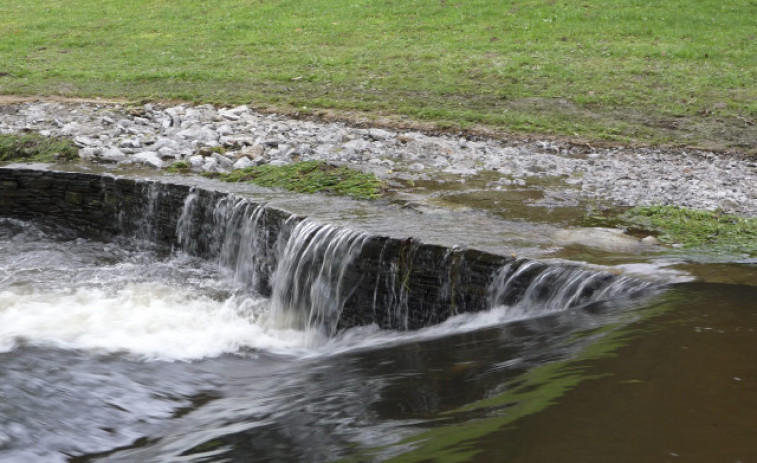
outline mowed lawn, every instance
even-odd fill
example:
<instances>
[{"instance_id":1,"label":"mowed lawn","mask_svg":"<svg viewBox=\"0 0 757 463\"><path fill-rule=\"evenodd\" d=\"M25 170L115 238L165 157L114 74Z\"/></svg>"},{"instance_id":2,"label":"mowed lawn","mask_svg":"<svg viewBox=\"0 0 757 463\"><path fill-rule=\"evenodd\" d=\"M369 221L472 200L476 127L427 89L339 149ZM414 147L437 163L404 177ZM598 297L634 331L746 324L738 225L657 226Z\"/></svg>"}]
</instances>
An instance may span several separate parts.
<instances>
[{"instance_id":1,"label":"mowed lawn","mask_svg":"<svg viewBox=\"0 0 757 463\"><path fill-rule=\"evenodd\" d=\"M131 100L172 99L228 104L249 103L256 107L315 113L325 109L359 117L392 116L432 122L442 127L467 128L480 125L508 133L535 133L625 142L683 144L757 153L757 0L509 0L213 0L3 0L0 4L0 94L123 97Z\"/></svg>"}]
</instances>

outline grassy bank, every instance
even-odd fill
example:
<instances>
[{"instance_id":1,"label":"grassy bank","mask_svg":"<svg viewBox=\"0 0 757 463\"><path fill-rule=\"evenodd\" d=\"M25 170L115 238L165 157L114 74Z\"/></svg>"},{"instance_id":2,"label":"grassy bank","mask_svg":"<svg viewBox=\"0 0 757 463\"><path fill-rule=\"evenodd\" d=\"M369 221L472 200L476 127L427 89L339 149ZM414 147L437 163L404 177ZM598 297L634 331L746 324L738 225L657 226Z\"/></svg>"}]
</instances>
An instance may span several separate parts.
<instances>
[{"instance_id":1,"label":"grassy bank","mask_svg":"<svg viewBox=\"0 0 757 463\"><path fill-rule=\"evenodd\" d=\"M627 0L518 0L498 3L487 0L256 0L219 0L214 2L131 0L96 2L89 0L4 0L0 7L0 93L191 100L305 111L329 110L403 116L453 127L483 125L512 132L538 133L627 142L672 143L757 151L757 31L754 0L717 0L650 2Z\"/></svg>"},{"instance_id":2,"label":"grassy bank","mask_svg":"<svg viewBox=\"0 0 757 463\"><path fill-rule=\"evenodd\" d=\"M738 253L742 254L757 255L757 218L746 218L720 211L707 211L669 206L655 206L653 207L636 207L629 210L619 217L620 221L627 224L660 233L658 237L663 243L672 244L677 244L689 249L712 252Z\"/></svg>"},{"instance_id":3,"label":"grassy bank","mask_svg":"<svg viewBox=\"0 0 757 463\"><path fill-rule=\"evenodd\" d=\"M58 160L73 160L78 159L78 149L71 140L51 138L33 134L19 135L4 135L0 134L0 161L20 161L43 162L50 162Z\"/></svg>"},{"instance_id":4,"label":"grassy bank","mask_svg":"<svg viewBox=\"0 0 757 463\"><path fill-rule=\"evenodd\" d=\"M344 196L348 196L358 199L378 199L382 194L385 188L381 181L373 174L360 172L345 166L338 166L322 161L304 161L281 166L265 165L255 166L232 171L231 173L217 175L221 180L231 182L247 182L266 187L275 187L302 193L317 193L321 192Z\"/></svg>"}]
</instances>

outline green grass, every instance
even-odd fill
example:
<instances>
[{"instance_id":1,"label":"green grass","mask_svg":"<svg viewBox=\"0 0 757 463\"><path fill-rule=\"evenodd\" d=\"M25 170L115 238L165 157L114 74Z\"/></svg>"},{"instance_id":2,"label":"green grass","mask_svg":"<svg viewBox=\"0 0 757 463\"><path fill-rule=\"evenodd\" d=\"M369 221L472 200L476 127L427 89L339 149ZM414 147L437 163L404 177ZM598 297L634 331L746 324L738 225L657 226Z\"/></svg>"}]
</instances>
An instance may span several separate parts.
<instances>
[{"instance_id":1,"label":"green grass","mask_svg":"<svg viewBox=\"0 0 757 463\"><path fill-rule=\"evenodd\" d=\"M191 164L186 161L175 161L173 164L165 169L167 172L176 174L189 172L191 168Z\"/></svg>"},{"instance_id":2,"label":"green grass","mask_svg":"<svg viewBox=\"0 0 757 463\"><path fill-rule=\"evenodd\" d=\"M131 99L174 99L232 104L243 103L286 110L323 109L379 115L403 115L452 128L484 125L507 131L577 136L595 140L699 145L755 152L757 109L757 0L675 0L656 2L633 0L317 0L218 0L213 2L140 0L3 0L0 11L0 94L124 97Z\"/></svg>"},{"instance_id":3,"label":"green grass","mask_svg":"<svg viewBox=\"0 0 757 463\"><path fill-rule=\"evenodd\" d=\"M668 206L657 206L653 207L634 207L621 216L623 221L643 228L656 231L660 233L658 237L662 242L670 244L683 244L685 248L719 252L742 253L753 255L757 254L757 218L745 218L719 211L706 211Z\"/></svg>"},{"instance_id":4,"label":"green grass","mask_svg":"<svg viewBox=\"0 0 757 463\"><path fill-rule=\"evenodd\" d=\"M312 193L323 192L343 196L348 196L358 199L378 199L383 194L384 186L375 175L359 172L344 166L338 166L321 161L304 161L281 166L261 165L233 171L228 174L218 175L222 180L230 182L240 182L245 181L266 187L276 187L302 193Z\"/></svg>"},{"instance_id":5,"label":"green grass","mask_svg":"<svg viewBox=\"0 0 757 463\"><path fill-rule=\"evenodd\" d=\"M16 161L49 162L59 160L73 160L78 159L78 150L71 140L52 138L31 134L26 134L24 135L0 135L0 161Z\"/></svg>"}]
</instances>

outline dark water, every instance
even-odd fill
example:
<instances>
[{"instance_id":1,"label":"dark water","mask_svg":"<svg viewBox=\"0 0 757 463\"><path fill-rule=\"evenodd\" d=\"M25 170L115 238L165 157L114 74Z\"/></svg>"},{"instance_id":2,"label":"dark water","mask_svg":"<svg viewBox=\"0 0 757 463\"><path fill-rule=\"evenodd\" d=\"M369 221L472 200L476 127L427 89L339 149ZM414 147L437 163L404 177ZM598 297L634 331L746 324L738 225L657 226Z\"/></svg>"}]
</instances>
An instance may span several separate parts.
<instances>
[{"instance_id":1,"label":"dark water","mask_svg":"<svg viewBox=\"0 0 757 463\"><path fill-rule=\"evenodd\" d=\"M326 340L270 321L271 301L240 292L218 266L181 255L160 255L130 243L100 243L14 221L0 221L0 461L185 461L356 461L635 461L749 462L757 460L757 287L744 284L684 283L639 304L617 299L531 318L502 306L480 314L459 316L437 326L410 333L380 331L372 327L356 328ZM754 269L748 266L729 266L725 271L743 274Z\"/></svg>"}]
</instances>

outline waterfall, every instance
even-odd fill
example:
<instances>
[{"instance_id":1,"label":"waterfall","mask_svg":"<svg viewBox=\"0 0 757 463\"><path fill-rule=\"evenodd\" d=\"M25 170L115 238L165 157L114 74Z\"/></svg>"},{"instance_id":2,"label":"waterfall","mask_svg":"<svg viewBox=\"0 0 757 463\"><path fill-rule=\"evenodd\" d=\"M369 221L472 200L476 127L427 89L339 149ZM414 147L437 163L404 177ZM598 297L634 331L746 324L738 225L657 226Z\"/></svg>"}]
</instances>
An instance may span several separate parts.
<instances>
[{"instance_id":1,"label":"waterfall","mask_svg":"<svg viewBox=\"0 0 757 463\"><path fill-rule=\"evenodd\" d=\"M177 222L176 231L176 236L180 249L184 250L192 254L196 253L196 242L192 238L192 233L193 221L198 199L198 195L194 188L192 188L184 201L181 213Z\"/></svg>"},{"instance_id":2,"label":"waterfall","mask_svg":"<svg viewBox=\"0 0 757 463\"><path fill-rule=\"evenodd\" d=\"M267 209L263 206L251 203L244 200L240 200L230 207L230 213L226 223L226 231L220 248L219 263L221 268L230 271L234 286L236 289L259 288L261 284L261 277L264 273L263 268L266 264L268 229L261 223Z\"/></svg>"},{"instance_id":3,"label":"waterfall","mask_svg":"<svg viewBox=\"0 0 757 463\"><path fill-rule=\"evenodd\" d=\"M142 205L142 212L140 217L134 222L134 236L143 243L142 245L150 247L155 245L157 241L157 233L158 235L157 224L160 212L159 205L161 197L161 185L156 182L146 182L142 184L143 186L143 196L146 199Z\"/></svg>"},{"instance_id":4,"label":"waterfall","mask_svg":"<svg viewBox=\"0 0 757 463\"><path fill-rule=\"evenodd\" d=\"M265 311L256 313L267 326L305 331L307 336L320 339L334 335L337 330L372 323L383 329L413 330L441 322L454 315L505 306L513 318L530 318L612 299L626 299L650 293L659 285L638 279L566 265L553 265L527 259L516 259L469 249L450 248L426 244L412 238L401 239L374 235L318 223L238 195L195 187L140 180L98 179L89 198L69 194L76 202L76 213L68 216L87 230L94 230L87 220L101 225L108 213L118 225L113 232L135 238L141 244L158 245L216 262L222 277L230 280L233 293L243 299L270 297L270 307Z\"/></svg>"},{"instance_id":5,"label":"waterfall","mask_svg":"<svg viewBox=\"0 0 757 463\"><path fill-rule=\"evenodd\" d=\"M272 279L273 285L271 315L270 322L276 326L308 330L328 337L335 333L341 312L346 301L353 292L360 277L353 269L353 264L368 236L363 233L321 224L305 219L296 225L287 241Z\"/></svg>"},{"instance_id":6,"label":"waterfall","mask_svg":"<svg viewBox=\"0 0 757 463\"><path fill-rule=\"evenodd\" d=\"M356 288L359 277L354 268L354 263L369 235L344 228L339 228L296 217L279 220L270 216L272 208L235 196L227 196L217 200L211 197L206 205L195 191L191 191L185 199L176 226L176 242L182 251L194 254L203 240L205 248L217 250L212 253L222 273L233 282L234 290L240 292L254 292L271 297L271 309L266 322L272 327L303 330L315 336L331 336L335 331L344 305ZM214 232L203 232L202 221L212 221Z\"/></svg>"},{"instance_id":7,"label":"waterfall","mask_svg":"<svg viewBox=\"0 0 757 463\"><path fill-rule=\"evenodd\" d=\"M217 261L222 274L232 281L234 291L243 294L251 292L271 298L271 309L265 316L267 326L305 331L307 336L319 339L332 336L339 328L370 323L389 329L410 330L437 323L462 312L505 306L512 318L531 318L610 299L648 293L655 285L642 280L570 266L553 265L527 259L485 257L481 253L426 245L412 239L399 240L336 227L297 217L234 195L212 195L189 189L176 223L175 241L180 249L191 254L201 254ZM147 191L148 201L141 207L155 215L159 195L152 186ZM145 218L140 225L149 231Z\"/></svg>"},{"instance_id":8,"label":"waterfall","mask_svg":"<svg viewBox=\"0 0 757 463\"><path fill-rule=\"evenodd\" d=\"M507 306L514 318L533 317L621 297L632 297L647 293L656 286L654 283L609 273L555 265L549 265L535 261L521 259L505 265L496 273L490 286L490 307Z\"/></svg>"}]
</instances>

